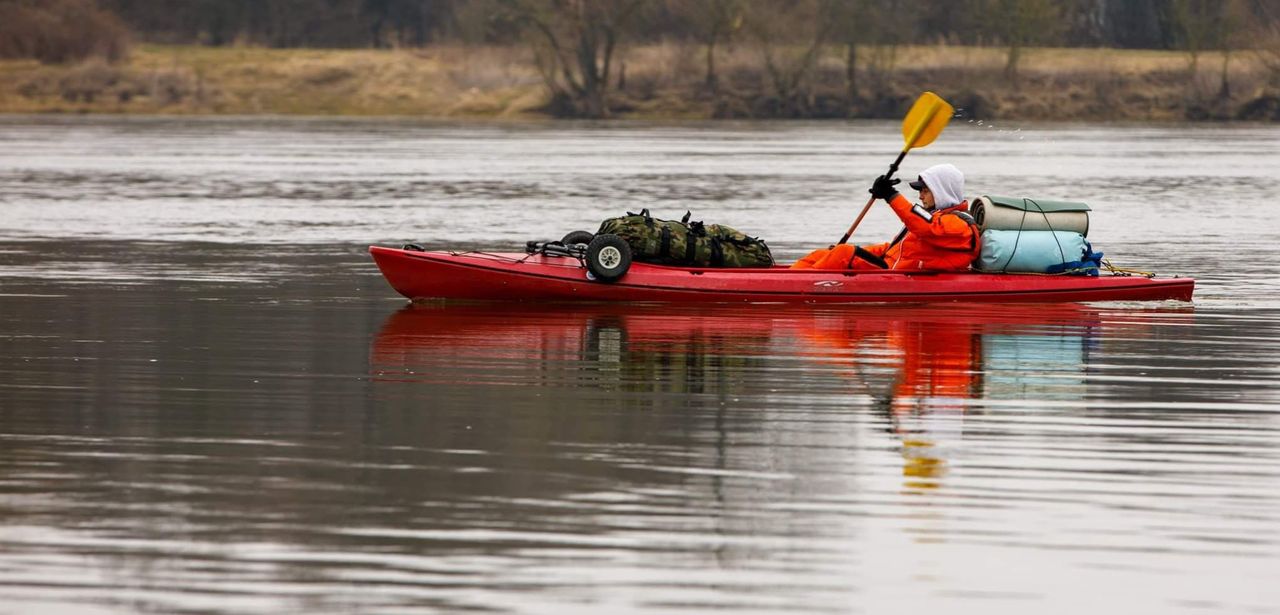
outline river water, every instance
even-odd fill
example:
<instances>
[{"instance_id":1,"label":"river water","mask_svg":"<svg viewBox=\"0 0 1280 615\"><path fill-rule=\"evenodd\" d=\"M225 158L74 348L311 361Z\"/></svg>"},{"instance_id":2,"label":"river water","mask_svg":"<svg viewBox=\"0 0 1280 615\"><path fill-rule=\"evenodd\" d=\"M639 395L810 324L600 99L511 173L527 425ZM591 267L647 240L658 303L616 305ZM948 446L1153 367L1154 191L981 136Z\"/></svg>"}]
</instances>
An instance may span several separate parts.
<instances>
[{"instance_id":1,"label":"river water","mask_svg":"<svg viewBox=\"0 0 1280 615\"><path fill-rule=\"evenodd\" d=\"M1095 207L1090 238L1116 265L1198 278L1194 303L997 306L959 304L855 307L455 304L406 305L379 277L365 246L413 241L435 248L513 249L643 207L662 217L693 215L763 236L784 260L837 239L902 143L895 123L449 125L387 120L48 118L0 117L0 613L799 612L1280 613L1280 240L1272 198L1280 175L1280 128L1258 126L994 125L956 120L936 143L907 157L905 175L945 160L967 171L970 193L1081 200ZM879 242L896 232L896 219L877 207L854 239Z\"/></svg>"}]
</instances>

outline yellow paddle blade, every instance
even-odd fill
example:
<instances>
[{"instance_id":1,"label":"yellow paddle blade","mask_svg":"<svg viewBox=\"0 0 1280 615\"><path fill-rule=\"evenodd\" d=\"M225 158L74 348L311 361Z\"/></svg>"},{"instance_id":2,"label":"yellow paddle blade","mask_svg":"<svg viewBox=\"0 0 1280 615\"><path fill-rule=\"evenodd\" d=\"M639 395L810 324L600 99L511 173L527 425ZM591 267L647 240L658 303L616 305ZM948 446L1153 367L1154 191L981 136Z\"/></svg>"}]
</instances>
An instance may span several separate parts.
<instances>
[{"instance_id":1,"label":"yellow paddle blade","mask_svg":"<svg viewBox=\"0 0 1280 615\"><path fill-rule=\"evenodd\" d=\"M903 121L902 130L905 144L904 151L914 148L926 146L934 141L948 123L954 114L954 108L944 100L932 92L924 92L915 102Z\"/></svg>"}]
</instances>

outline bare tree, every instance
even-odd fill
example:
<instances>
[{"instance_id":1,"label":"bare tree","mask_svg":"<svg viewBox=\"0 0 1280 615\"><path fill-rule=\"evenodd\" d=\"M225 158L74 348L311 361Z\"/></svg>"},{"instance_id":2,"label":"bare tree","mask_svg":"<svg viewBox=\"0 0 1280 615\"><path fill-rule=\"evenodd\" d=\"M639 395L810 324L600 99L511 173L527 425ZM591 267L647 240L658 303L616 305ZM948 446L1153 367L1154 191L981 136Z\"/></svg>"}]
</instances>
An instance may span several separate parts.
<instances>
[{"instance_id":1,"label":"bare tree","mask_svg":"<svg viewBox=\"0 0 1280 615\"><path fill-rule=\"evenodd\" d=\"M1222 53L1222 61L1218 97L1223 100L1229 99L1231 95L1229 83L1229 62L1234 51L1247 45L1253 45L1252 41L1246 30L1248 24L1252 16L1244 0L1224 0L1221 5L1221 11L1217 24L1215 39Z\"/></svg>"},{"instance_id":2,"label":"bare tree","mask_svg":"<svg viewBox=\"0 0 1280 615\"><path fill-rule=\"evenodd\" d=\"M1224 100L1230 97L1229 65L1233 52L1247 44L1253 45L1256 41L1245 31L1254 17L1244 0L1172 0L1170 15L1174 34L1180 45L1189 57L1189 83L1194 89L1199 55L1206 50L1215 49L1220 50L1222 59L1218 97Z\"/></svg>"},{"instance_id":3,"label":"bare tree","mask_svg":"<svg viewBox=\"0 0 1280 615\"><path fill-rule=\"evenodd\" d=\"M1005 78L1016 86L1019 81L1019 67L1026 47L1046 44L1055 40L1063 25L1060 7L1054 0L988 0L985 12L994 32L1007 48L1006 63L1004 69Z\"/></svg>"},{"instance_id":4,"label":"bare tree","mask_svg":"<svg viewBox=\"0 0 1280 615\"><path fill-rule=\"evenodd\" d=\"M835 29L831 16L830 0L781 0L774 2L758 0L749 4L746 16L746 29L759 48L769 82L777 99L779 116L804 116L810 108L807 81L815 66L821 50Z\"/></svg>"},{"instance_id":5,"label":"bare tree","mask_svg":"<svg viewBox=\"0 0 1280 615\"><path fill-rule=\"evenodd\" d=\"M717 92L719 87L719 77L716 70L715 57L717 45L729 42L732 38L743 26L746 9L746 0L670 0L669 4L674 12L685 17L693 27L696 36L705 47L705 67L704 86L712 92Z\"/></svg>"},{"instance_id":6,"label":"bare tree","mask_svg":"<svg viewBox=\"0 0 1280 615\"><path fill-rule=\"evenodd\" d=\"M1198 62L1200 54L1210 45L1216 29L1220 2L1216 0L1171 0L1170 15L1174 35L1180 47L1187 53L1189 62L1188 71L1190 78L1188 83L1194 84L1194 79L1198 72Z\"/></svg>"},{"instance_id":7,"label":"bare tree","mask_svg":"<svg viewBox=\"0 0 1280 615\"><path fill-rule=\"evenodd\" d=\"M905 8L899 0L832 0L829 7L834 39L844 46L845 58L845 83L846 95L851 105L856 104L861 94L858 73L861 64L866 63L866 71L872 79L872 88L882 91L889 89L888 79L892 72L898 45L910 35L909 31L904 31L901 19ZM860 47L865 56L859 57Z\"/></svg>"},{"instance_id":8,"label":"bare tree","mask_svg":"<svg viewBox=\"0 0 1280 615\"><path fill-rule=\"evenodd\" d=\"M536 61L544 81L554 98L571 103L575 115L590 118L606 118L609 114L607 97L612 66L617 48L628 24L646 0L504 0L503 4L526 29L532 42Z\"/></svg>"},{"instance_id":9,"label":"bare tree","mask_svg":"<svg viewBox=\"0 0 1280 615\"><path fill-rule=\"evenodd\" d=\"M851 107L859 97L857 74L858 66L858 46L866 42L872 22L869 18L871 0L833 0L831 18L835 32L834 36L845 48L845 80L846 96Z\"/></svg>"},{"instance_id":10,"label":"bare tree","mask_svg":"<svg viewBox=\"0 0 1280 615\"><path fill-rule=\"evenodd\" d=\"M1253 30L1257 37L1258 44L1254 52L1259 60L1269 73L1268 87L1280 89L1280 8L1263 5L1257 19L1253 21Z\"/></svg>"}]
</instances>

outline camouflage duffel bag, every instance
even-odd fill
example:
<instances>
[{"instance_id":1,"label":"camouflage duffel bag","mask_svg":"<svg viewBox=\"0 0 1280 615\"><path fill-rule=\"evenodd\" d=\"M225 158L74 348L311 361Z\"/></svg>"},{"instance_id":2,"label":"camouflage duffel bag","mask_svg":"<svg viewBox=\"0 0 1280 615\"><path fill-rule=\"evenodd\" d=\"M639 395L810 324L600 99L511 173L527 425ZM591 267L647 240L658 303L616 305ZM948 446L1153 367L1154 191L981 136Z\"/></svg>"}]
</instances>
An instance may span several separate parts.
<instances>
[{"instance_id":1,"label":"camouflage duffel bag","mask_svg":"<svg viewBox=\"0 0 1280 615\"><path fill-rule=\"evenodd\" d=\"M661 220L652 217L647 209L638 214L629 213L625 216L604 220L596 234L615 234L624 239L631 249L633 259L643 262L680 266L740 268L745 267L769 267L775 264L765 241L744 234L727 226L688 221L691 215L688 211L680 221Z\"/></svg>"}]
</instances>

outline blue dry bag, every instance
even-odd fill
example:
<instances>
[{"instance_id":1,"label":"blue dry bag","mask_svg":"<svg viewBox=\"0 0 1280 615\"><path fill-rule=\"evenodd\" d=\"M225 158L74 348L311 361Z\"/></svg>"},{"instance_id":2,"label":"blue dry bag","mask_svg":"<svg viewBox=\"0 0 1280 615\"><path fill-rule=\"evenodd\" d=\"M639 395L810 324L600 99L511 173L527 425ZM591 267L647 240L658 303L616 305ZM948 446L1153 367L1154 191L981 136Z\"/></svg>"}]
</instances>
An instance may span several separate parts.
<instances>
[{"instance_id":1,"label":"blue dry bag","mask_svg":"<svg viewBox=\"0 0 1280 615\"><path fill-rule=\"evenodd\" d=\"M1090 245L1080 233L1065 231L1039 231L987 230L982 233L981 253L975 263L977 269L988 272L1041 273L1065 273L1097 276L1102 253L1093 253Z\"/></svg>"}]
</instances>

